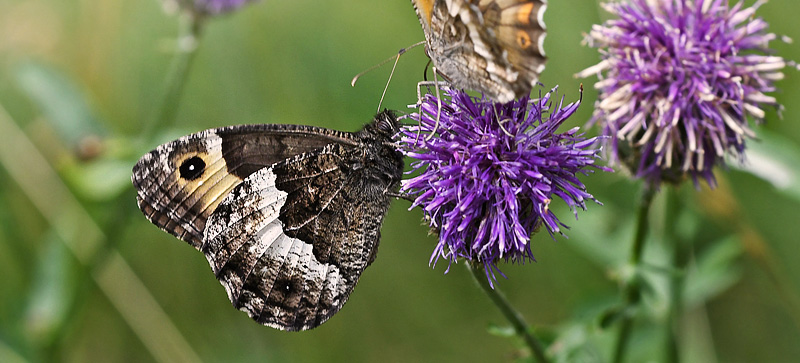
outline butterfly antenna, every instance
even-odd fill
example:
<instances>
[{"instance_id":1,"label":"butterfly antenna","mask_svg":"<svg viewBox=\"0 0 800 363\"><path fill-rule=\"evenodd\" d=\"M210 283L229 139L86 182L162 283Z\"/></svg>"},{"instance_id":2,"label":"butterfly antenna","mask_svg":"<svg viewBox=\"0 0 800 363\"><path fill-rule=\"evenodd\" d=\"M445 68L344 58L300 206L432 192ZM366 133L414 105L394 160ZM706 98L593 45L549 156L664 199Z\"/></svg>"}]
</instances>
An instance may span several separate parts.
<instances>
[{"instance_id":1,"label":"butterfly antenna","mask_svg":"<svg viewBox=\"0 0 800 363\"><path fill-rule=\"evenodd\" d=\"M380 62L357 74L351 81L351 86L355 86L356 83L360 77L382 66L387 63L393 59L397 58L408 50L404 48L399 50L397 54L390 57Z\"/></svg>"},{"instance_id":2,"label":"butterfly antenna","mask_svg":"<svg viewBox=\"0 0 800 363\"><path fill-rule=\"evenodd\" d=\"M389 85L391 81L397 65L399 61L400 57L404 51L405 50L401 50L397 55L389 76L386 83L379 102L376 113L379 113L381 109L382 103L383 101ZM355 81L355 79L354 78L353 85Z\"/></svg>"},{"instance_id":3,"label":"butterfly antenna","mask_svg":"<svg viewBox=\"0 0 800 363\"><path fill-rule=\"evenodd\" d=\"M360 78L362 76L384 65L393 59L395 60L395 62L388 80L383 92L378 108L378 112L380 112L382 102L384 98L386 91L391 80L397 65L399 61L400 56L406 52L420 45L424 44L424 41L421 41L406 48L401 48L396 55L394 55L363 71L354 76L351 81L351 86L354 87L357 82Z\"/></svg>"}]
</instances>

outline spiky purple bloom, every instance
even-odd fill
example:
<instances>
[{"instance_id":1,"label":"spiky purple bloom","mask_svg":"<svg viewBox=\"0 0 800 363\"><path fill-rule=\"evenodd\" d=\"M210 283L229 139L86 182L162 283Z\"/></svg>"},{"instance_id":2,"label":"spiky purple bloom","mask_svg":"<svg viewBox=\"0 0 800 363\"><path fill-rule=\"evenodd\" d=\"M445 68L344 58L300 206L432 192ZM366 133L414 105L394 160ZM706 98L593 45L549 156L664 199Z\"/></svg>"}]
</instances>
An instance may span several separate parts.
<instances>
[{"instance_id":1,"label":"spiky purple bloom","mask_svg":"<svg viewBox=\"0 0 800 363\"><path fill-rule=\"evenodd\" d=\"M585 209L586 199L595 200L576 175L592 173L598 150L591 148L597 138L585 139L577 127L563 133L556 133L556 129L578 108L579 101L563 106L563 99L553 108L550 92L538 100L521 99L504 104L473 98L461 91L447 91L448 97L442 99L440 122L436 125L438 105L436 97L429 94L423 100L420 113L410 114L410 118L419 122L419 126L406 126L400 132L400 144L405 154L417 160L411 164L417 176L404 181L400 190L416 198L411 207L421 206L432 228L439 233L439 241L429 261L433 264L441 257L454 261L461 257L482 263L491 282L499 260L522 262L534 259L530 243L531 235L543 224L551 235L566 227L549 208L554 198L562 198L577 217L577 208Z\"/></svg>"},{"instance_id":2,"label":"spiky purple bloom","mask_svg":"<svg viewBox=\"0 0 800 363\"><path fill-rule=\"evenodd\" d=\"M746 139L755 136L747 121L748 115L760 122L765 117L764 106L780 107L775 98L765 94L775 90L774 82L783 78L781 71L787 63L783 58L769 54L768 43L777 36L767 32L768 23L753 14L766 1L758 1L751 7L744 7L742 1L730 8L727 0L666 0L660 1L631 0L605 4L605 8L618 18L594 26L587 38L588 45L599 48L603 61L577 74L581 77L597 74L600 79L595 85L600 94L593 119L602 126L611 161L623 163L656 188L662 181L679 182L688 174L697 183L698 177L705 179L710 186L716 186L712 168L716 165L724 165L726 152L742 161Z\"/></svg>"},{"instance_id":3,"label":"spiky purple bloom","mask_svg":"<svg viewBox=\"0 0 800 363\"><path fill-rule=\"evenodd\" d=\"M237 9L254 0L165 0L165 5L169 8L179 8L201 16L212 15L212 16L230 12Z\"/></svg>"}]
</instances>

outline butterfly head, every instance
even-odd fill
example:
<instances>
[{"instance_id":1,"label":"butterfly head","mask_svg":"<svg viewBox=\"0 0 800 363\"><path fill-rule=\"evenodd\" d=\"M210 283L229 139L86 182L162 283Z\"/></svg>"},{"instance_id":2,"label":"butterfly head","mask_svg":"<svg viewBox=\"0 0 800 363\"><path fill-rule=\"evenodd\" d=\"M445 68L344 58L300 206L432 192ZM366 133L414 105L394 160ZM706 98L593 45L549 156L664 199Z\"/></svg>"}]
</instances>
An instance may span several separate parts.
<instances>
[{"instance_id":1,"label":"butterfly head","mask_svg":"<svg viewBox=\"0 0 800 363\"><path fill-rule=\"evenodd\" d=\"M400 125L394 112L390 110L385 110L375 116L372 122L364 126L364 128L358 133L361 138L365 140L373 140L377 142L390 142L393 137L399 132Z\"/></svg>"}]
</instances>

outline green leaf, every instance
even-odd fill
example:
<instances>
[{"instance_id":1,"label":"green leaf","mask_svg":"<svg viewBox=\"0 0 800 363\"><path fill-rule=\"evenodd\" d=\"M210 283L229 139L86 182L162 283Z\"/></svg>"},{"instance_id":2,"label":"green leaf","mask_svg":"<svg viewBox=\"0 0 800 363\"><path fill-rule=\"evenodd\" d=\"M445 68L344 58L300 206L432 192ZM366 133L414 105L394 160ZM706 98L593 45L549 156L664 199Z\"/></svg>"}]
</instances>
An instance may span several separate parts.
<instances>
[{"instance_id":1,"label":"green leaf","mask_svg":"<svg viewBox=\"0 0 800 363\"><path fill-rule=\"evenodd\" d=\"M552 353L554 358L554 362L603 362L608 353L604 351L604 347L610 347L613 342L611 330L598 329L594 328L591 323L578 321L568 321L563 325L557 338L549 349Z\"/></svg>"},{"instance_id":2,"label":"green leaf","mask_svg":"<svg viewBox=\"0 0 800 363\"><path fill-rule=\"evenodd\" d=\"M495 324L490 324L487 330L489 334L496 336L507 338L516 337L516 332L513 327L509 326L499 326Z\"/></svg>"},{"instance_id":3,"label":"green leaf","mask_svg":"<svg viewBox=\"0 0 800 363\"><path fill-rule=\"evenodd\" d=\"M566 243L577 250L601 268L606 268L623 264L627 259L629 246L634 224L634 218L627 218L626 211L615 209L611 205L595 208L589 212L581 214L579 222L575 224L569 232L569 239Z\"/></svg>"},{"instance_id":4,"label":"green leaf","mask_svg":"<svg viewBox=\"0 0 800 363\"><path fill-rule=\"evenodd\" d=\"M626 309L621 306L615 306L608 309L601 314L599 318L599 326L603 329L607 329L610 327L626 315L625 313Z\"/></svg>"},{"instance_id":5,"label":"green leaf","mask_svg":"<svg viewBox=\"0 0 800 363\"><path fill-rule=\"evenodd\" d=\"M743 249L737 237L729 236L712 244L698 256L696 264L687 274L685 292L686 305L690 308L709 300L721 293L737 282L741 276L741 272L735 262L743 253Z\"/></svg>"},{"instance_id":6,"label":"green leaf","mask_svg":"<svg viewBox=\"0 0 800 363\"><path fill-rule=\"evenodd\" d=\"M0 339L0 362L11 363L24 363L29 361L19 351L15 350L13 346L2 339Z\"/></svg>"},{"instance_id":7,"label":"green leaf","mask_svg":"<svg viewBox=\"0 0 800 363\"><path fill-rule=\"evenodd\" d=\"M131 169L135 162L115 159L101 159L90 162L78 164L71 164L63 170L64 177L78 194L88 199L96 201L104 201L109 200L121 194L123 191L132 186L130 179Z\"/></svg>"},{"instance_id":8,"label":"green leaf","mask_svg":"<svg viewBox=\"0 0 800 363\"><path fill-rule=\"evenodd\" d=\"M786 138L762 128L758 133L759 140L748 142L747 160L742 166L737 163L731 163L733 167L767 181L785 196L800 202L800 147Z\"/></svg>"},{"instance_id":9,"label":"green leaf","mask_svg":"<svg viewBox=\"0 0 800 363\"><path fill-rule=\"evenodd\" d=\"M73 147L79 145L86 136L93 135L103 135L105 130L98 121L87 102L83 91L64 74L58 70L47 65L34 62L26 62L18 66L15 70L16 79L19 86L43 114L45 118L67 144Z\"/></svg>"},{"instance_id":10,"label":"green leaf","mask_svg":"<svg viewBox=\"0 0 800 363\"><path fill-rule=\"evenodd\" d=\"M74 301L76 288L76 271L77 267L70 252L54 233L49 233L37 264L30 296L28 307L25 313L25 327L28 333L27 335L40 345L49 345L56 337L71 310Z\"/></svg>"}]
</instances>

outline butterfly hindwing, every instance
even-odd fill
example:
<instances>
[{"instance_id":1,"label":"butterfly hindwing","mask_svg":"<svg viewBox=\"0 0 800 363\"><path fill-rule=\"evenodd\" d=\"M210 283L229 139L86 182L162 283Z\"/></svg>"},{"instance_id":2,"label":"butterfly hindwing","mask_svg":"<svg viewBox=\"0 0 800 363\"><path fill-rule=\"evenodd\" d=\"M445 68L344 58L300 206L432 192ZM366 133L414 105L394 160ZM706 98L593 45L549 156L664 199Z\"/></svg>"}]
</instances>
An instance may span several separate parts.
<instances>
[{"instance_id":1,"label":"butterfly hindwing","mask_svg":"<svg viewBox=\"0 0 800 363\"><path fill-rule=\"evenodd\" d=\"M237 133L238 146L221 151L222 159L237 167L232 168L235 182L226 193L212 196L216 204L194 215L196 220L205 217L197 248L205 254L216 276L225 288L232 304L260 323L284 330L306 330L320 325L341 309L365 268L372 262L377 251L382 221L390 202L387 192L397 190L403 169L402 154L395 150L390 140L398 127L393 115L385 111L358 133L346 133L317 128L324 136L309 135L308 145L299 147L310 149L257 168L265 160L275 159L274 153L260 159L254 150L276 149L252 144L242 140L261 138L266 145L275 144L275 140L264 134L262 128L252 126ZM181 148L214 164L216 159L205 157L214 154L215 135L224 141L230 133L217 129L183 138L158 148L143 158L134 170L134 182L138 189L143 187L156 188L160 182L146 179L155 175L195 176L180 163L170 164L178 171L144 174L144 170L156 169L150 159L183 160L187 158L164 157L158 150L175 150L177 142L202 139L203 147ZM206 195L195 195L206 183L194 188L190 180L179 196L179 200L202 201L202 205L210 205ZM146 203L157 195L172 195L140 190L140 205L145 213L157 209ZM182 206L180 201L166 201L158 205L192 212L191 206ZM166 218L189 214L164 211L149 219L155 223L162 215ZM207 168L210 178L202 180L217 181L220 168ZM242 164L254 168L249 174L236 172L243 169ZM180 225L184 220L179 220L163 225ZM248 132L258 133L258 137L247 137ZM243 151L247 153L246 157L235 156ZM316 143L325 145L311 149ZM204 173L194 179L206 178Z\"/></svg>"},{"instance_id":2,"label":"butterfly hindwing","mask_svg":"<svg viewBox=\"0 0 800 363\"><path fill-rule=\"evenodd\" d=\"M546 61L543 46L545 35L545 27L543 17L546 5L543 1L508 0L481 0L480 5L486 27L493 30L500 49L508 54L508 62L521 73L521 77L531 82L536 80L541 72Z\"/></svg>"},{"instance_id":3,"label":"butterfly hindwing","mask_svg":"<svg viewBox=\"0 0 800 363\"><path fill-rule=\"evenodd\" d=\"M341 308L378 245L378 230L389 200L385 195L369 196L354 188L354 181L360 177L346 172L352 160L360 159L356 149L348 149L339 145L330 145L312 154L303 154L295 158L258 171L234 189L213 214L206 229L206 243L203 248L215 273L225 287L233 304L261 323L285 330L303 330L319 325ZM387 199L377 204L368 201L375 198Z\"/></svg>"},{"instance_id":4,"label":"butterfly hindwing","mask_svg":"<svg viewBox=\"0 0 800 363\"><path fill-rule=\"evenodd\" d=\"M208 238L202 249L210 263L215 274L225 288L234 307L244 311L252 318L260 323L285 330L303 330L318 325L316 315L323 290L338 290L338 272L334 266L321 263L314 257L312 244L287 236L279 219L281 207L285 204L287 193L278 189L275 184L277 177L271 168L265 168L250 176L229 195L209 221Z\"/></svg>"}]
</instances>

